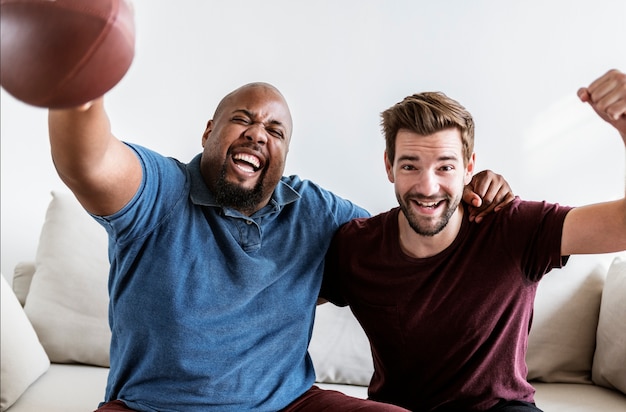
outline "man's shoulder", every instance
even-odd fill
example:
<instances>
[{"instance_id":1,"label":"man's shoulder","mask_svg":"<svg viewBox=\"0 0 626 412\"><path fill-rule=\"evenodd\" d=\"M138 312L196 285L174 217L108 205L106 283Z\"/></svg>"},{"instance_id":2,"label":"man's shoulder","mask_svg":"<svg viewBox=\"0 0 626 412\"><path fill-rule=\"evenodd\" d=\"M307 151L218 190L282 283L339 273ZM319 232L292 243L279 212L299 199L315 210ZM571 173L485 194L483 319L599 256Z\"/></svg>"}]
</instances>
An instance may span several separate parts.
<instances>
[{"instance_id":1,"label":"man's shoulder","mask_svg":"<svg viewBox=\"0 0 626 412\"><path fill-rule=\"evenodd\" d=\"M499 216L508 217L516 215L527 216L540 215L538 216L557 215L565 215L573 208L570 206L565 206L558 203L553 203L546 201L524 200L517 196L513 201L502 210L496 213L492 213L495 217Z\"/></svg>"},{"instance_id":2,"label":"man's shoulder","mask_svg":"<svg viewBox=\"0 0 626 412\"><path fill-rule=\"evenodd\" d=\"M337 194L308 179L304 179L296 175L292 175L288 176L282 176L281 181L282 185L286 186L297 193L300 197L310 199L314 198L327 203L338 201L346 202L353 204L352 202Z\"/></svg>"},{"instance_id":3,"label":"man's shoulder","mask_svg":"<svg viewBox=\"0 0 626 412\"><path fill-rule=\"evenodd\" d=\"M182 171L187 167L192 167L197 164L199 169L199 155L188 164L182 162L175 158L166 156L144 146L135 143L123 142L132 149L140 160L145 171L149 172L151 168L158 167L169 167L173 166L177 169Z\"/></svg>"},{"instance_id":4,"label":"man's shoulder","mask_svg":"<svg viewBox=\"0 0 626 412\"><path fill-rule=\"evenodd\" d=\"M353 219L345 224L341 229L341 231L344 235L349 234L358 235L364 233L368 234L387 230L387 227L394 222L397 222L397 217L400 209L396 207L388 211L382 212L370 217L361 217Z\"/></svg>"},{"instance_id":5,"label":"man's shoulder","mask_svg":"<svg viewBox=\"0 0 626 412\"><path fill-rule=\"evenodd\" d=\"M365 209L345 198L324 188L310 180L302 179L298 175L287 176L282 178L280 184L282 187L275 190L274 196L277 201L282 201L284 204L289 203L296 209L301 212L306 211L312 216L316 216L319 220L332 221L336 224L335 229L354 218L370 216ZM287 188L297 195L298 199L291 199L291 202L286 202L287 198L284 188Z\"/></svg>"},{"instance_id":6,"label":"man's shoulder","mask_svg":"<svg viewBox=\"0 0 626 412\"><path fill-rule=\"evenodd\" d=\"M302 191L315 190L319 190L326 191L321 186L314 182L310 180L301 178L299 175L290 175L288 176L283 176L281 179L281 183L290 187L298 192Z\"/></svg>"}]
</instances>

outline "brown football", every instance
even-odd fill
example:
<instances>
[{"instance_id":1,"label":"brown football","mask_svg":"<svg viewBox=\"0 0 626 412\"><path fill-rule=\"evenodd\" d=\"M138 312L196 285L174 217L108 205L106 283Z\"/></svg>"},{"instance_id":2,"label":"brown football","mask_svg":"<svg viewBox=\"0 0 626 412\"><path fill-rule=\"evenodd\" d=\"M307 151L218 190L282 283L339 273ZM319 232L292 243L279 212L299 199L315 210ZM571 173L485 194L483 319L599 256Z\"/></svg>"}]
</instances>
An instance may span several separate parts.
<instances>
[{"instance_id":1,"label":"brown football","mask_svg":"<svg viewBox=\"0 0 626 412\"><path fill-rule=\"evenodd\" d=\"M0 0L0 84L9 94L30 105L49 108L64 108L81 105L103 95L117 84L127 72L134 58L135 44L135 30L132 6L124 0Z\"/></svg>"}]
</instances>

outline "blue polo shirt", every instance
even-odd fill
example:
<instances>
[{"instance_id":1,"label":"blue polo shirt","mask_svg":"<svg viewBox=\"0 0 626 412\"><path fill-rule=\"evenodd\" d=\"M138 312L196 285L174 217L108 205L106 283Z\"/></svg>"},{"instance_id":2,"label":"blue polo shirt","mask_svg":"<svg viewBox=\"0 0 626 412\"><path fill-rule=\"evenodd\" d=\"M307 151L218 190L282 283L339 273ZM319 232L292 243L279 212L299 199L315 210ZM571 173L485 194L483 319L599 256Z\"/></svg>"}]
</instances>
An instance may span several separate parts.
<instances>
[{"instance_id":1,"label":"blue polo shirt","mask_svg":"<svg viewBox=\"0 0 626 412\"><path fill-rule=\"evenodd\" d=\"M278 411L312 387L315 375L307 350L312 328L316 301L322 278L324 256L334 231L350 219L367 215L366 211L310 182L294 176L282 178L268 205L250 217L216 204L200 173L200 154L187 165L136 145L129 145L138 155L144 171L140 188L130 203L113 216L95 217L108 231L111 269L109 283L109 317L112 334L110 358L112 362L104 401L121 399L131 408L140 411Z\"/></svg>"}]
</instances>

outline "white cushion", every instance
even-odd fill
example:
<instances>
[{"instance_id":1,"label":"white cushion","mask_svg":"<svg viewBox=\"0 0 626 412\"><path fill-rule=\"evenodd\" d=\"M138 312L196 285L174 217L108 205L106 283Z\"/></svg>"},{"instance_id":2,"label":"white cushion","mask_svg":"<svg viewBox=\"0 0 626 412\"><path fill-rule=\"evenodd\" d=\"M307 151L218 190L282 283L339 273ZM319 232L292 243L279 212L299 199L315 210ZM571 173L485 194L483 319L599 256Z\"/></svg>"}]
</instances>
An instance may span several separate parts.
<instances>
[{"instance_id":1,"label":"white cushion","mask_svg":"<svg viewBox=\"0 0 626 412\"><path fill-rule=\"evenodd\" d=\"M12 407L8 412L88 412L96 410L99 403L103 401L109 369L101 367L72 364L52 364L46 374L36 381L29 389Z\"/></svg>"},{"instance_id":2,"label":"white cushion","mask_svg":"<svg viewBox=\"0 0 626 412\"><path fill-rule=\"evenodd\" d=\"M107 254L108 245L106 232L80 205L72 193L66 192L52 192L52 199L47 211L36 255L36 268L24 308L52 362L69 363L73 362L105 366L109 365L110 330L108 324L108 299L107 284L109 264Z\"/></svg>"},{"instance_id":3,"label":"white cushion","mask_svg":"<svg viewBox=\"0 0 626 412\"><path fill-rule=\"evenodd\" d=\"M616 389L626 394L626 254L622 257L616 257L609 269L603 293L597 335L597 341L592 372L592 377L595 384Z\"/></svg>"},{"instance_id":4,"label":"white cushion","mask_svg":"<svg viewBox=\"0 0 626 412\"><path fill-rule=\"evenodd\" d=\"M345 384L325 383L318 383L315 385L322 389L329 390L339 391L349 396L364 399L368 399L368 389L366 386L352 385Z\"/></svg>"},{"instance_id":5,"label":"white cushion","mask_svg":"<svg viewBox=\"0 0 626 412\"><path fill-rule=\"evenodd\" d=\"M308 348L315 368L317 382L335 383L368 386L373 373L373 362L369 342L362 328L348 307L338 307L330 303L326 303L317 307L312 339Z\"/></svg>"},{"instance_id":6,"label":"white cushion","mask_svg":"<svg viewBox=\"0 0 626 412\"><path fill-rule=\"evenodd\" d=\"M1 360L0 393L0 410L4 411L16 401L32 383L45 373L50 364L49 360L32 326L28 320L18 300L4 276L0 275L1 307L0 356Z\"/></svg>"},{"instance_id":7,"label":"white cushion","mask_svg":"<svg viewBox=\"0 0 626 412\"><path fill-rule=\"evenodd\" d=\"M612 391L596 385L579 384L542 383L536 382L532 382L536 390L535 399L537 407L546 412L554 412L558 411L567 412L622 412L626 411L626 397L617 391Z\"/></svg>"},{"instance_id":8,"label":"white cushion","mask_svg":"<svg viewBox=\"0 0 626 412\"><path fill-rule=\"evenodd\" d=\"M12 282L12 288L21 305L24 306L36 267L35 262L20 262L15 266Z\"/></svg>"},{"instance_id":9,"label":"white cushion","mask_svg":"<svg viewBox=\"0 0 626 412\"><path fill-rule=\"evenodd\" d=\"M528 367L528 379L546 382L581 383L591 383L591 372L602 290L606 271L594 256L572 256L569 262L564 268L551 271L540 281L535 302L534 318L530 334L526 360Z\"/></svg>"}]
</instances>

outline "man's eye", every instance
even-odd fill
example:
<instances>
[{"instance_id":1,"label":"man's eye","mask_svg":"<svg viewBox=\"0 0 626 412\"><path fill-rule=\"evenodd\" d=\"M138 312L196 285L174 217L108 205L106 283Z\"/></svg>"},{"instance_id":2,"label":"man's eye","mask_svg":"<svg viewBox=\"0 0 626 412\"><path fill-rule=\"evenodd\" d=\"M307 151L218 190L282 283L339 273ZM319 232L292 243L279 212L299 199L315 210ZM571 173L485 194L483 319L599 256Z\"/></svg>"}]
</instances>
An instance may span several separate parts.
<instances>
[{"instance_id":1,"label":"man's eye","mask_svg":"<svg viewBox=\"0 0 626 412\"><path fill-rule=\"evenodd\" d=\"M451 171L455 169L451 166L447 165L445 166L443 166L439 169L445 172Z\"/></svg>"},{"instance_id":2,"label":"man's eye","mask_svg":"<svg viewBox=\"0 0 626 412\"><path fill-rule=\"evenodd\" d=\"M236 116L238 117L233 117L232 120L234 122L242 124L249 124L249 120L247 118Z\"/></svg>"},{"instance_id":3,"label":"man's eye","mask_svg":"<svg viewBox=\"0 0 626 412\"><path fill-rule=\"evenodd\" d=\"M277 129L268 129L269 133L275 137L280 138L282 139L284 135L283 134L281 130Z\"/></svg>"}]
</instances>

